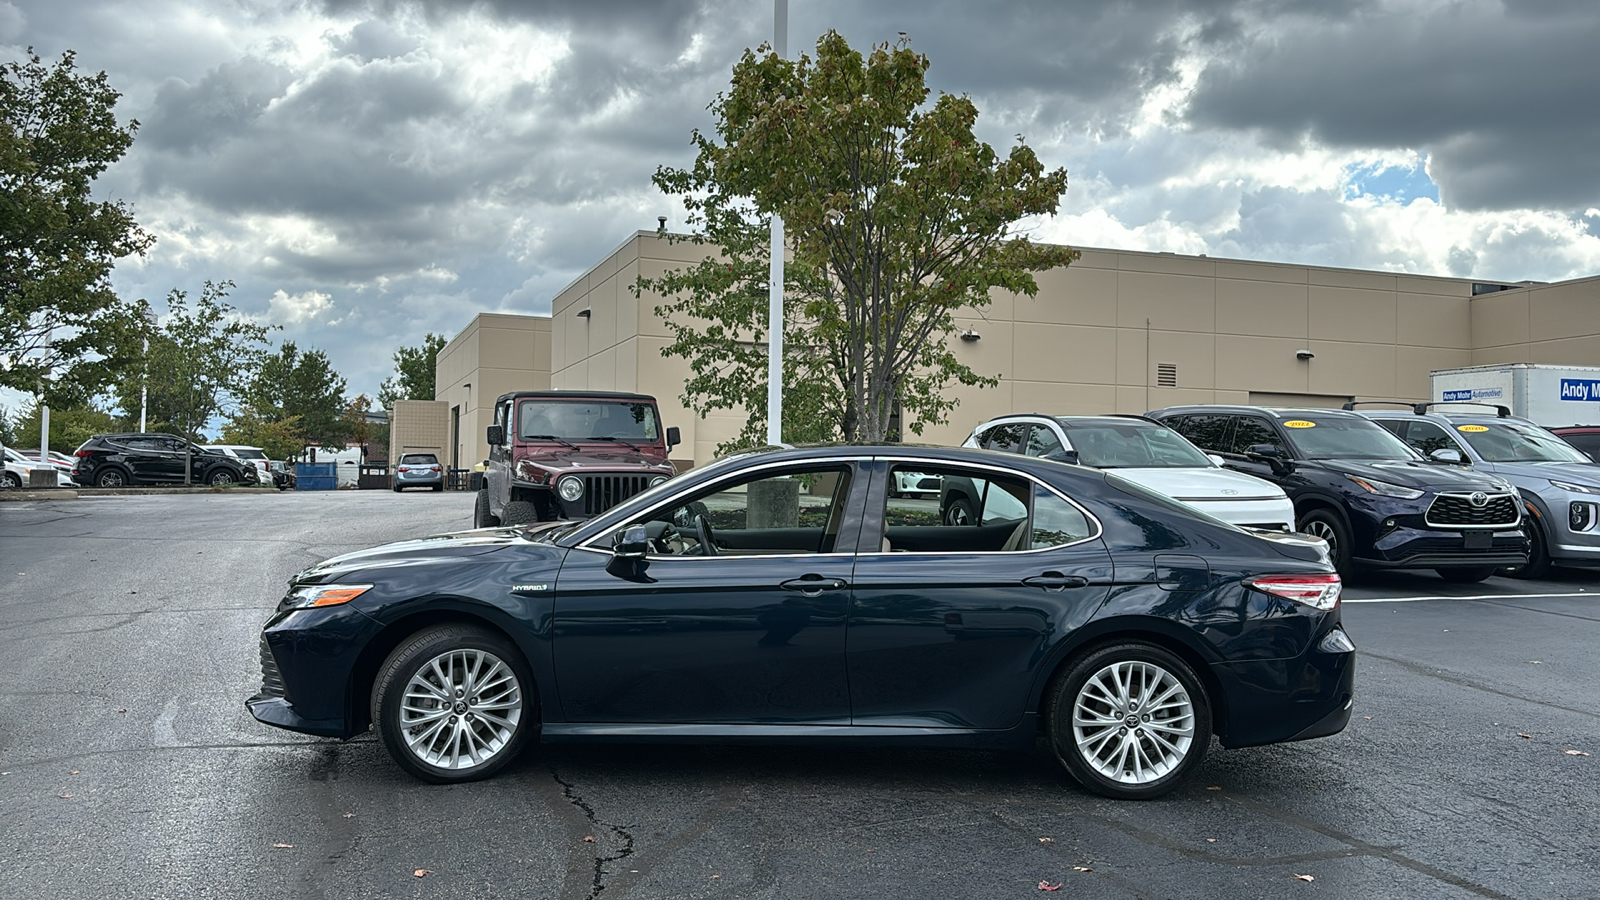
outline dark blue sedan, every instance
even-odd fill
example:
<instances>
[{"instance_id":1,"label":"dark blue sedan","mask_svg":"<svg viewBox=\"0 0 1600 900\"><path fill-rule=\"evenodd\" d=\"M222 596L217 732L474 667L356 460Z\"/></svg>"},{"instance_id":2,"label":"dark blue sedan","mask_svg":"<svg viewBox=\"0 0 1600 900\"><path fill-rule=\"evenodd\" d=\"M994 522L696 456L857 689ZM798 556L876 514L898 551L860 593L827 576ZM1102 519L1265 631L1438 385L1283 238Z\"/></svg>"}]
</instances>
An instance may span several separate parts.
<instances>
[{"instance_id":1,"label":"dark blue sedan","mask_svg":"<svg viewBox=\"0 0 1600 900\"><path fill-rule=\"evenodd\" d=\"M591 520L472 531L379 547L329 560L298 575L261 636L263 687L247 706L265 724L345 739L373 727L396 762L422 780L444 783L486 778L513 760L529 741L826 742L1030 749L1042 733L1062 765L1089 790L1117 798L1150 798L1171 790L1199 765L1214 735L1228 748L1313 738L1340 732L1350 718L1355 650L1340 625L1340 584L1321 541L1241 530L1105 472L1010 454L898 445L772 449L732 457L675 478ZM899 497L904 480L966 479L980 488L971 522L944 524L935 501Z\"/></svg>"}]
</instances>

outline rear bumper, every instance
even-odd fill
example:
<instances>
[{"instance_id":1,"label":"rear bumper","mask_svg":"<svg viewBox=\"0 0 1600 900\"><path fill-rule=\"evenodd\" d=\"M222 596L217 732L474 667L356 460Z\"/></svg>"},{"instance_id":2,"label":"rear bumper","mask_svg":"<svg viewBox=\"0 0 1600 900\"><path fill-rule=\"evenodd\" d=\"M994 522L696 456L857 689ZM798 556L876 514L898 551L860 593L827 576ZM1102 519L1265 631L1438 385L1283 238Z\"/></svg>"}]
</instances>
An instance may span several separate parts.
<instances>
[{"instance_id":1,"label":"rear bumper","mask_svg":"<svg viewBox=\"0 0 1600 900\"><path fill-rule=\"evenodd\" d=\"M1212 673L1222 687L1226 720L1217 735L1224 746L1232 748L1310 739L1335 734L1347 725L1352 709L1355 666L1355 651L1332 652L1326 647L1331 630L1312 643L1306 653L1294 658L1212 664Z\"/></svg>"}]
</instances>

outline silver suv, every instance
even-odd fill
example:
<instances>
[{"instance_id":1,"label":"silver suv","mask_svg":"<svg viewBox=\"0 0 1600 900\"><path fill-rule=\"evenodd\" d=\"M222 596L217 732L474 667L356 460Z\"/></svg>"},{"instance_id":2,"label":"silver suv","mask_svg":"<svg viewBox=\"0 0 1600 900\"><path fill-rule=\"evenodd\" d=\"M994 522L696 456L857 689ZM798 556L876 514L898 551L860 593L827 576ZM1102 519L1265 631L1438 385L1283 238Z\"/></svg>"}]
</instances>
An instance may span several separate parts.
<instances>
[{"instance_id":1,"label":"silver suv","mask_svg":"<svg viewBox=\"0 0 1600 900\"><path fill-rule=\"evenodd\" d=\"M1516 487L1527 511L1522 524L1531 544L1528 564L1508 571L1524 578L1542 577L1552 565L1600 566L1600 466L1558 436L1529 420L1511 415L1508 407L1479 403L1400 403L1410 409L1358 410L1435 462L1457 463L1500 476ZM1365 403L1346 403L1347 410Z\"/></svg>"}]
</instances>

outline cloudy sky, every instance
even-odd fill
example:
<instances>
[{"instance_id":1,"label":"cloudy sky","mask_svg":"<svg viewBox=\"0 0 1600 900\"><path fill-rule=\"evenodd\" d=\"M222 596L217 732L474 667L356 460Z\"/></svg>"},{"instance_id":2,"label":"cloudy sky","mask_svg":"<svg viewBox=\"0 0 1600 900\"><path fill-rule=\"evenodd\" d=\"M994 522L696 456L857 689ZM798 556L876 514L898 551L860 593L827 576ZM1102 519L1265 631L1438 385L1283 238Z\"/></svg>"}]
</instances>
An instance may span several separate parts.
<instances>
[{"instance_id":1,"label":"cloudy sky","mask_svg":"<svg viewBox=\"0 0 1600 900\"><path fill-rule=\"evenodd\" d=\"M764 0L0 0L0 56L14 60L30 45L48 60L71 48L82 71L105 71L123 96L118 113L142 123L130 154L100 180L101 193L127 201L158 242L146 259L121 263L114 280L122 295L158 301L175 287L197 294L204 279L234 280L233 302L247 314L282 326L281 336L327 350L354 392L375 392L398 345L418 343L426 331L455 335L477 311L549 312L551 297L630 235L664 215L681 227L682 207L649 184L656 166L688 163L690 130L711 125L706 109L741 51L771 38L773 6ZM791 1L790 54L806 51L831 27L859 48L905 36L931 59L931 86L975 99L981 136L1003 150L1020 132L1048 165L1068 168L1072 182L1058 217L1035 224L1035 237L1083 246L1150 250L1508 280L1554 280L1600 274L1600 5L1591 0L1130 0L1114 3L969 0Z\"/></svg>"}]
</instances>

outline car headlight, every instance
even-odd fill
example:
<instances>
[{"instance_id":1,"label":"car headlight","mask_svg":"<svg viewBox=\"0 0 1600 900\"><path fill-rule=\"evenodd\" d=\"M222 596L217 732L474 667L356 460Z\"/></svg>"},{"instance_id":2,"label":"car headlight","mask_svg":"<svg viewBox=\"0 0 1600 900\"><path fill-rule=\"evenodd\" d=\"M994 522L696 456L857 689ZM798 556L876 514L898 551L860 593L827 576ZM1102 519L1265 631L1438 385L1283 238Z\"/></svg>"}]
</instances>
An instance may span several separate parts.
<instances>
[{"instance_id":1,"label":"car headlight","mask_svg":"<svg viewBox=\"0 0 1600 900\"><path fill-rule=\"evenodd\" d=\"M649 486L653 488L665 483L669 480L669 476L661 475L663 476L658 476L650 480Z\"/></svg>"},{"instance_id":2,"label":"car headlight","mask_svg":"<svg viewBox=\"0 0 1600 900\"><path fill-rule=\"evenodd\" d=\"M325 585L307 585L292 589L290 593L279 605L279 610L302 609L340 605L347 603L371 589L374 585L327 584Z\"/></svg>"},{"instance_id":3,"label":"car headlight","mask_svg":"<svg viewBox=\"0 0 1600 900\"><path fill-rule=\"evenodd\" d=\"M1549 484L1560 489L1571 492L1594 495L1600 494L1600 488L1582 485L1574 483L1551 479Z\"/></svg>"},{"instance_id":4,"label":"car headlight","mask_svg":"<svg viewBox=\"0 0 1600 900\"><path fill-rule=\"evenodd\" d=\"M1417 499L1423 496L1423 491L1383 482L1351 476L1346 476L1352 481L1367 491L1381 496L1411 500Z\"/></svg>"},{"instance_id":5,"label":"car headlight","mask_svg":"<svg viewBox=\"0 0 1600 900\"><path fill-rule=\"evenodd\" d=\"M583 494L584 488L582 479L575 476L567 476L557 481L557 491L564 501L572 502L578 500Z\"/></svg>"}]
</instances>

